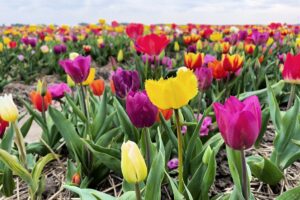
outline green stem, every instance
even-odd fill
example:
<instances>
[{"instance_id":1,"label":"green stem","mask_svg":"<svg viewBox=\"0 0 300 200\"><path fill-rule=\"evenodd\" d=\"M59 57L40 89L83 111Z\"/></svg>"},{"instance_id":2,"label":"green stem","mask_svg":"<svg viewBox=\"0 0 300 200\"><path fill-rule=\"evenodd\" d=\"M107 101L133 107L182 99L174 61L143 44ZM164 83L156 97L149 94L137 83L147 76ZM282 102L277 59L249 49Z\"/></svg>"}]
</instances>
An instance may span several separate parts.
<instances>
[{"instance_id":1,"label":"green stem","mask_svg":"<svg viewBox=\"0 0 300 200\"><path fill-rule=\"evenodd\" d=\"M150 169L151 165L151 156L150 141L151 143L150 138L150 133L148 128L144 128L144 140L146 148L146 161L148 169Z\"/></svg>"},{"instance_id":2,"label":"green stem","mask_svg":"<svg viewBox=\"0 0 300 200\"><path fill-rule=\"evenodd\" d=\"M179 110L177 109L175 109L176 126L177 130L178 146L178 170L179 176L178 174L179 187L178 189L180 193L182 193L184 188L183 177L183 160L182 139L181 126L179 116Z\"/></svg>"},{"instance_id":3,"label":"green stem","mask_svg":"<svg viewBox=\"0 0 300 200\"><path fill-rule=\"evenodd\" d=\"M288 110L293 104L295 98L296 86L297 85L293 84L291 86L291 90L288 102L287 109Z\"/></svg>"},{"instance_id":4,"label":"green stem","mask_svg":"<svg viewBox=\"0 0 300 200\"><path fill-rule=\"evenodd\" d=\"M248 192L248 186L247 173L247 169L245 155L243 148L241 151L242 170L242 192L245 200L248 200L249 199Z\"/></svg>"},{"instance_id":5,"label":"green stem","mask_svg":"<svg viewBox=\"0 0 300 200\"><path fill-rule=\"evenodd\" d=\"M136 200L142 200L141 195L140 188L139 187L139 183L136 183L135 186Z\"/></svg>"},{"instance_id":6,"label":"green stem","mask_svg":"<svg viewBox=\"0 0 300 200\"><path fill-rule=\"evenodd\" d=\"M86 116L87 120L86 126L86 130L85 130L83 135L86 140L88 138L89 128L89 117L87 107L86 98L84 88L85 87L81 84L80 83L81 98L84 114Z\"/></svg>"},{"instance_id":7,"label":"green stem","mask_svg":"<svg viewBox=\"0 0 300 200\"><path fill-rule=\"evenodd\" d=\"M27 163L26 158L26 151L23 135L21 133L16 121L12 123L14 129L16 134L15 138L15 142L18 149L19 154L19 158L22 164L26 167Z\"/></svg>"},{"instance_id":8,"label":"green stem","mask_svg":"<svg viewBox=\"0 0 300 200\"><path fill-rule=\"evenodd\" d=\"M197 117L198 119L200 112L201 114L201 105L202 101L203 93L202 91L199 91L199 97L198 104Z\"/></svg>"}]
</instances>

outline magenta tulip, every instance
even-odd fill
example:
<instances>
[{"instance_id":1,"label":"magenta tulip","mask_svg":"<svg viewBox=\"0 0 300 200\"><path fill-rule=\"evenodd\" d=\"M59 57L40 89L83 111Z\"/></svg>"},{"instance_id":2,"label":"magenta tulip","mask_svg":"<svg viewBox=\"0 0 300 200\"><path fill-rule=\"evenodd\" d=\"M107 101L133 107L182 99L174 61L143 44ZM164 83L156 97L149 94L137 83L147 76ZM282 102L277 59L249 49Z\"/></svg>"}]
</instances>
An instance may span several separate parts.
<instances>
[{"instance_id":1,"label":"magenta tulip","mask_svg":"<svg viewBox=\"0 0 300 200\"><path fill-rule=\"evenodd\" d=\"M262 118L261 109L259 101L257 96L253 96L249 97L242 102L235 97L231 95L226 101L224 105L217 103L213 104L217 122L222 136L226 144L230 147L236 150L242 150L250 148L255 142L259 134L261 128Z\"/></svg>"},{"instance_id":2,"label":"magenta tulip","mask_svg":"<svg viewBox=\"0 0 300 200\"><path fill-rule=\"evenodd\" d=\"M71 93L71 90L69 86L65 83L59 83L57 84L53 84L48 87L49 92L51 93L52 98L58 100L56 99L60 99L64 97L65 93Z\"/></svg>"},{"instance_id":3,"label":"magenta tulip","mask_svg":"<svg viewBox=\"0 0 300 200\"><path fill-rule=\"evenodd\" d=\"M73 60L69 59L61 60L59 63L64 70L72 79L75 83L80 83L84 82L87 78L89 74L90 70L91 61L91 57L89 56L86 57L82 56L78 56Z\"/></svg>"}]
</instances>

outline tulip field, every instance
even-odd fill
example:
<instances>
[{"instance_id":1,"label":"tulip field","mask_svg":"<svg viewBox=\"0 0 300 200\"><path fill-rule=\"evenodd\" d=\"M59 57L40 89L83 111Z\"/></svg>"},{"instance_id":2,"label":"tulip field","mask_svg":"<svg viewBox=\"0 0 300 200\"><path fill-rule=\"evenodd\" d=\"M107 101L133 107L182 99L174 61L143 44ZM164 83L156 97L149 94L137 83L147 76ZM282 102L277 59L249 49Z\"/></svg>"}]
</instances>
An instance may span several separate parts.
<instances>
[{"instance_id":1,"label":"tulip field","mask_svg":"<svg viewBox=\"0 0 300 200\"><path fill-rule=\"evenodd\" d=\"M102 19L98 23L73 26L65 25L21 25L0 27L0 199L29 199L136 200L252 200L257 199L300 200L300 97L298 84L300 84L300 25L273 23L266 25L240 25L160 24L119 23L115 21L108 23Z\"/></svg>"}]
</instances>

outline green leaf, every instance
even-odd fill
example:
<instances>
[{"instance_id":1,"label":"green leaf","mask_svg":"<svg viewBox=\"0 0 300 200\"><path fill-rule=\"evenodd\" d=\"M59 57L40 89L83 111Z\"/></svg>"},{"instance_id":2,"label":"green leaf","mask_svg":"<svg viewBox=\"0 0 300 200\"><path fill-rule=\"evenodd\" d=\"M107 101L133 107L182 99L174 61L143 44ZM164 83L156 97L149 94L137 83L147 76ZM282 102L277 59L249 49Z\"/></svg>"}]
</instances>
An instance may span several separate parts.
<instances>
[{"instance_id":1,"label":"green leaf","mask_svg":"<svg viewBox=\"0 0 300 200\"><path fill-rule=\"evenodd\" d=\"M159 113L160 117L160 119L165 129L166 133L167 133L169 138L172 143L174 148L177 149L178 143L177 139L175 135L170 126L169 126L161 113Z\"/></svg>"},{"instance_id":2,"label":"green leaf","mask_svg":"<svg viewBox=\"0 0 300 200\"><path fill-rule=\"evenodd\" d=\"M136 138L134 133L137 133L137 129L133 126L129 118L124 109L120 104L118 100L115 97L114 99L114 106L117 111L117 115L119 119L120 124L124 132L128 137L131 140L137 142L138 140L138 138Z\"/></svg>"},{"instance_id":3,"label":"green leaf","mask_svg":"<svg viewBox=\"0 0 300 200\"><path fill-rule=\"evenodd\" d=\"M284 176L280 169L273 163L269 160L260 156L251 156L247 158L247 162L250 167L252 174L260 180L267 184L272 185L274 185L280 182L280 181Z\"/></svg>"},{"instance_id":4,"label":"green leaf","mask_svg":"<svg viewBox=\"0 0 300 200\"><path fill-rule=\"evenodd\" d=\"M65 96L68 103L72 108L72 110L85 124L87 121L87 119L84 114L81 110L75 103L72 99L69 94L66 94Z\"/></svg>"},{"instance_id":5,"label":"green leaf","mask_svg":"<svg viewBox=\"0 0 300 200\"><path fill-rule=\"evenodd\" d=\"M80 196L81 200L114 200L117 199L109 195L102 192L96 191L98 190L88 189L82 189L78 187L69 185L64 185L64 189L65 188L73 192L78 194Z\"/></svg>"},{"instance_id":6,"label":"green leaf","mask_svg":"<svg viewBox=\"0 0 300 200\"><path fill-rule=\"evenodd\" d=\"M300 198L300 186L297 187L285 192L275 199L278 200L299 200Z\"/></svg>"},{"instance_id":7,"label":"green leaf","mask_svg":"<svg viewBox=\"0 0 300 200\"><path fill-rule=\"evenodd\" d=\"M25 138L27 134L30 129L31 126L34 119L35 118L31 116L22 126L21 129L20 129L23 136Z\"/></svg>"},{"instance_id":8,"label":"green leaf","mask_svg":"<svg viewBox=\"0 0 300 200\"><path fill-rule=\"evenodd\" d=\"M7 197L12 196L14 192L15 186L15 184L13 174L11 169L9 169L6 165L3 171L4 173L3 172L2 182L4 187L2 187L1 192Z\"/></svg>"},{"instance_id":9,"label":"green leaf","mask_svg":"<svg viewBox=\"0 0 300 200\"><path fill-rule=\"evenodd\" d=\"M136 200L136 195L134 191L128 191L130 192L125 192L122 196L117 199L119 200Z\"/></svg>"},{"instance_id":10,"label":"green leaf","mask_svg":"<svg viewBox=\"0 0 300 200\"><path fill-rule=\"evenodd\" d=\"M93 135L95 139L95 137L99 132L105 121L107 112L107 94L106 89L103 94L102 100L101 101L100 106L97 106L97 113L95 117L91 126L92 126L92 135Z\"/></svg>"},{"instance_id":11,"label":"green leaf","mask_svg":"<svg viewBox=\"0 0 300 200\"><path fill-rule=\"evenodd\" d=\"M46 130L47 128L47 126L44 121L41 115L38 113L33 109L32 108L27 102L22 99L19 100L24 104L24 105L31 116L35 118L34 119L40 126L43 130Z\"/></svg>"},{"instance_id":12,"label":"green leaf","mask_svg":"<svg viewBox=\"0 0 300 200\"><path fill-rule=\"evenodd\" d=\"M35 183L38 183L42 172L46 164L51 161L55 159L55 155L54 155L51 153L50 153L45 156L39 159L39 160L34 167L32 173L32 178Z\"/></svg>"},{"instance_id":13,"label":"green leaf","mask_svg":"<svg viewBox=\"0 0 300 200\"><path fill-rule=\"evenodd\" d=\"M0 150L0 160L6 165L17 175L24 181L28 184L32 186L33 186L33 180L29 172L17 161L16 157L11 155L5 151L1 149Z\"/></svg>"},{"instance_id":14,"label":"green leaf","mask_svg":"<svg viewBox=\"0 0 300 200\"><path fill-rule=\"evenodd\" d=\"M172 189L174 197L174 200L184 200L184 196L179 192L177 188L178 186L176 184L166 171L165 170L165 175L166 175L168 179Z\"/></svg>"}]
</instances>

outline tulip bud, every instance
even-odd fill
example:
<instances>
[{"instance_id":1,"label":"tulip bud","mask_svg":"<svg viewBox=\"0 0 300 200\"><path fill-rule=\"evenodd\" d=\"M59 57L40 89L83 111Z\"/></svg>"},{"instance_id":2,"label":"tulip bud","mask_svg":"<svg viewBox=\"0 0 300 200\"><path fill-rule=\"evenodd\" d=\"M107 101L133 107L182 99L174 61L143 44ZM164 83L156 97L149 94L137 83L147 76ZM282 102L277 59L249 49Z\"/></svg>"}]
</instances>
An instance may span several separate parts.
<instances>
[{"instance_id":1,"label":"tulip bud","mask_svg":"<svg viewBox=\"0 0 300 200\"><path fill-rule=\"evenodd\" d=\"M212 154L213 153L211 148L209 145L206 149L202 158L202 162L207 165Z\"/></svg>"},{"instance_id":2,"label":"tulip bud","mask_svg":"<svg viewBox=\"0 0 300 200\"><path fill-rule=\"evenodd\" d=\"M47 92L47 85L46 81L42 80L43 81L39 80L38 79L37 87L37 91L41 96L45 96Z\"/></svg>"},{"instance_id":3,"label":"tulip bud","mask_svg":"<svg viewBox=\"0 0 300 200\"><path fill-rule=\"evenodd\" d=\"M178 42L176 41L175 40L174 46L174 50L175 52L179 52L180 51L180 47Z\"/></svg>"},{"instance_id":4,"label":"tulip bud","mask_svg":"<svg viewBox=\"0 0 300 200\"><path fill-rule=\"evenodd\" d=\"M69 54L69 58L72 60L74 60L77 56L78 58L79 54L75 52L73 52Z\"/></svg>"},{"instance_id":5,"label":"tulip bud","mask_svg":"<svg viewBox=\"0 0 300 200\"><path fill-rule=\"evenodd\" d=\"M100 79L96 80L94 80L90 85L90 87L94 95L99 96L101 96L102 95L105 88L105 85L104 80Z\"/></svg>"},{"instance_id":6,"label":"tulip bud","mask_svg":"<svg viewBox=\"0 0 300 200\"><path fill-rule=\"evenodd\" d=\"M123 51L124 50L120 49L117 56L117 60L118 62L122 62L123 60Z\"/></svg>"},{"instance_id":7,"label":"tulip bud","mask_svg":"<svg viewBox=\"0 0 300 200\"><path fill-rule=\"evenodd\" d=\"M79 173L75 173L72 177L72 183L75 185L79 186L81 182L81 178Z\"/></svg>"},{"instance_id":8,"label":"tulip bud","mask_svg":"<svg viewBox=\"0 0 300 200\"><path fill-rule=\"evenodd\" d=\"M202 49L202 41L200 40L198 40L196 44L196 48L198 52L199 51Z\"/></svg>"},{"instance_id":9,"label":"tulip bud","mask_svg":"<svg viewBox=\"0 0 300 200\"><path fill-rule=\"evenodd\" d=\"M121 151L121 168L124 179L129 183L138 183L144 180L147 176L147 169L145 161L136 143L135 143L131 141L127 141L127 142L122 144Z\"/></svg>"},{"instance_id":10,"label":"tulip bud","mask_svg":"<svg viewBox=\"0 0 300 200\"><path fill-rule=\"evenodd\" d=\"M202 68L198 68L195 70L195 74L197 78L198 82L198 89L201 91L206 91L210 87L213 80L213 78L212 69L204 67L200 67Z\"/></svg>"}]
</instances>

